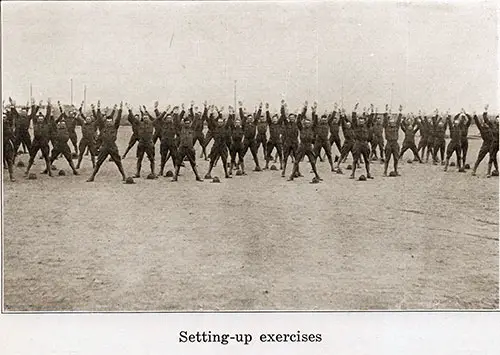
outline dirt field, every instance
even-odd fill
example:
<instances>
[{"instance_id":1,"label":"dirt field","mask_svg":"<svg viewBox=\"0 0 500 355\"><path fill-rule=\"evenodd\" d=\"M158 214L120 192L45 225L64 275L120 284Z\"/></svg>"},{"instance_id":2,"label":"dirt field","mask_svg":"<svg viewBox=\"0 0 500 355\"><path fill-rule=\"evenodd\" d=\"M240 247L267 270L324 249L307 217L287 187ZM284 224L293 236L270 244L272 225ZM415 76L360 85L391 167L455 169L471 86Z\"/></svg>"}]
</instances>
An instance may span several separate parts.
<instances>
[{"instance_id":1,"label":"dirt field","mask_svg":"<svg viewBox=\"0 0 500 355\"><path fill-rule=\"evenodd\" d=\"M16 168L17 182L12 184L4 174L4 234L3 238L4 306L5 311L144 311L201 310L340 310L407 309L482 309L498 307L499 256L498 239L498 178L485 179L486 159L480 167L478 177L460 173L453 167L445 174L440 166L403 163L400 178L383 178L380 162L373 165L374 180L365 182L349 180L347 175L331 174L327 161L318 165L323 183L311 184L308 164L302 164L303 178L287 183L277 171L254 172L215 184L209 182L197 183L190 169L184 170L176 184L169 178L145 180L150 165L144 160L142 178L134 185L123 185L114 163L105 163L94 184L85 182L91 172L91 161L86 157L80 170L81 176L49 177L38 174L38 180L22 179L23 168ZM481 141L471 138L468 163L474 164ZM118 146L123 153L130 134L130 127L121 127ZM135 147L124 162L127 174L133 175L135 167ZM199 159L200 174L205 174L209 163ZM42 160L37 160L32 172L39 173L43 167ZM69 171L66 161L58 160L55 165ZM211 175L224 176L220 164ZM254 165L247 156L246 163L250 171ZM21 160L27 163L27 155L21 155ZM413 155L407 151L404 161Z\"/></svg>"}]
</instances>

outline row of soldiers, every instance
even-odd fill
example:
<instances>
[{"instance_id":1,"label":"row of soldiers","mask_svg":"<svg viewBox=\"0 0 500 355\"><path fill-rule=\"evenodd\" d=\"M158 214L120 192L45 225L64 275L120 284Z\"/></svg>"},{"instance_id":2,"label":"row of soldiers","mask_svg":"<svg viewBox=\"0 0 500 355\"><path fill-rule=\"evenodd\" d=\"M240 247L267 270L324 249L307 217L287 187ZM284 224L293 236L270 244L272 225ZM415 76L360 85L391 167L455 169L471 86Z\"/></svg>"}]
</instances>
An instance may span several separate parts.
<instances>
[{"instance_id":1,"label":"row of soldiers","mask_svg":"<svg viewBox=\"0 0 500 355\"><path fill-rule=\"evenodd\" d=\"M321 150L325 152L332 171L342 173L340 165L351 154L353 158L351 178L355 177L356 170L364 160L367 178L373 178L370 172L370 160L377 160L378 148L386 177L391 157L394 165L394 175L399 176L398 162L408 148L414 153L414 160L421 162L424 156L431 156L434 164L442 163L447 171L451 156L456 153L459 172L464 170L468 148L468 130L473 119L483 140L473 171L474 176L480 162L489 154L488 171L490 177L493 164L498 172L496 155L498 151L498 115L495 120L489 119L486 106L482 117L472 116L463 110L453 117L447 112L443 115L437 110L430 116L420 113L415 117L412 113L403 118L402 105L394 116L387 105L385 112L380 114L372 105L359 114L357 103L350 117L335 104L333 111L319 115L316 102L309 109L307 100L301 109L289 113L286 102L282 100L280 110L270 113L269 104L259 105L253 113L246 111L240 101L238 112L230 105L227 111L204 102L202 111L192 102L186 113L184 105L178 106L160 111L156 101L151 115L143 105L135 115L131 106L125 105L133 132L123 158L137 142L137 168L135 177L140 177L143 158L146 154L152 167L149 176L155 178L155 145L160 139L160 175L163 175L166 163L171 157L175 172L172 180L176 181L184 160L188 159L198 182L202 180L197 170L194 146L198 142L202 149L201 157L210 160L209 169L204 178L211 178L212 170L221 159L226 178L230 178L235 167L240 174L245 174L244 156L250 150L257 171L261 170L257 154L259 147L263 147L267 170L272 159L272 153L275 148L284 178L289 157L294 164L289 180L301 175L299 164L307 155L317 182L321 180L316 168L317 158L321 159ZM12 180L14 159L20 145L25 143L30 154L26 175L28 175L39 150L46 162L46 173L51 174L51 165L60 154L65 157L73 172L77 176L85 151L89 152L94 170L88 181L92 181L109 154L125 181L126 177L116 141L123 110L123 103L111 110L107 107L102 113L99 101L90 116L83 112L83 102L78 112L73 106L67 113L58 102L60 115L54 118L51 102L47 102L45 115L41 112L42 102L36 105L34 100L18 114L14 100L10 99L3 113L4 129L4 163L8 168ZM73 164L69 141L73 144L78 159L77 166ZM82 138L77 146L76 124L82 126ZM338 149L340 156L333 165L332 145ZM401 150L398 142L400 129L405 134ZM33 122L34 137L32 141L29 132L30 122ZM445 137L448 128L451 140L446 148ZM415 141L415 134L420 130L420 140L417 147ZM214 141L208 156L206 150L212 139ZM207 135L203 133L205 124L208 128ZM342 143L340 136L340 127L344 138ZM49 156L49 141L53 148Z\"/></svg>"}]
</instances>

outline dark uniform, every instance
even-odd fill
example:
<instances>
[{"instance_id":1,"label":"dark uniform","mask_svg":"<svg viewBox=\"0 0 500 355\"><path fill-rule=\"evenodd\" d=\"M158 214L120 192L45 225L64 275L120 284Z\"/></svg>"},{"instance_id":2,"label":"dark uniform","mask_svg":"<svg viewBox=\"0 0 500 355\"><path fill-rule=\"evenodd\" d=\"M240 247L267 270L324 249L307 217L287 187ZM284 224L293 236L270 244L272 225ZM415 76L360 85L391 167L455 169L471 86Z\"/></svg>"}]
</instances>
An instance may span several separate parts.
<instances>
[{"instance_id":1,"label":"dark uniform","mask_svg":"<svg viewBox=\"0 0 500 355\"><path fill-rule=\"evenodd\" d=\"M256 147L257 152L259 148L262 145L264 156L264 158L267 162L268 154L269 154L268 149L268 141L267 137L268 121L266 116L266 119L262 119L261 117L257 117L258 121L257 122L257 126Z\"/></svg>"},{"instance_id":2,"label":"dark uniform","mask_svg":"<svg viewBox=\"0 0 500 355\"><path fill-rule=\"evenodd\" d=\"M315 129L315 136L314 147L313 151L316 158L320 157L321 149L324 149L330 165L332 171L334 170L332 157L331 150L331 145L328 137L330 129L330 122L333 118L333 115L330 116L330 120L325 114L319 121L317 115L313 115L316 122L313 122Z\"/></svg>"},{"instance_id":3,"label":"dark uniform","mask_svg":"<svg viewBox=\"0 0 500 355\"><path fill-rule=\"evenodd\" d=\"M480 133L481 137L483 141L481 146L475 163L473 168L472 175L475 175L478 167L481 162L484 158L490 151L493 136L490 127L487 122L488 121L487 112L483 112L483 122L480 122L476 114L473 117L474 121Z\"/></svg>"},{"instance_id":4,"label":"dark uniform","mask_svg":"<svg viewBox=\"0 0 500 355\"><path fill-rule=\"evenodd\" d=\"M333 144L335 144L340 156L342 146L340 137L339 133L340 129L340 114L339 112L339 117L336 116L337 112L335 111L334 110L328 120L329 127L330 131L330 135L329 139L330 147L333 147Z\"/></svg>"},{"instance_id":5,"label":"dark uniform","mask_svg":"<svg viewBox=\"0 0 500 355\"><path fill-rule=\"evenodd\" d=\"M21 144L27 147L29 153L31 149L31 137L29 131L31 116L26 113L26 115L18 114L18 113L14 106L13 113L12 111L13 116L11 117L14 121L15 130L13 140L15 152L17 152Z\"/></svg>"},{"instance_id":6,"label":"dark uniform","mask_svg":"<svg viewBox=\"0 0 500 355\"><path fill-rule=\"evenodd\" d=\"M193 145L193 136L194 138L193 123L186 119L182 125L179 135L179 143L176 162L175 172L174 177L172 181L177 181L180 167L185 157L187 157L198 182L203 180L199 176L196 166L196 154ZM183 116L184 111L180 113ZM175 114L174 116L174 123L175 121Z\"/></svg>"},{"instance_id":7,"label":"dark uniform","mask_svg":"<svg viewBox=\"0 0 500 355\"><path fill-rule=\"evenodd\" d=\"M97 154L96 143L97 127L97 123L95 119L90 117L85 117L82 111L82 109L80 106L80 116L76 117L81 126L82 136L79 143L79 153L78 160L76 168L79 169L83 158L84 153L87 149L90 153L92 163L92 167L95 168L95 157Z\"/></svg>"},{"instance_id":8,"label":"dark uniform","mask_svg":"<svg viewBox=\"0 0 500 355\"><path fill-rule=\"evenodd\" d=\"M384 158L384 145L383 132L384 128L383 123L383 119L377 117L376 113L372 125L373 133L371 145L371 156L377 160L377 154L376 149L379 148L380 153L380 157L383 162Z\"/></svg>"},{"instance_id":9,"label":"dark uniform","mask_svg":"<svg viewBox=\"0 0 500 355\"><path fill-rule=\"evenodd\" d=\"M132 135L131 135L129 140L128 145L123 155L122 159L125 159L128 153L139 140L138 137L137 131L137 126L132 125ZM136 156L137 158L137 154L136 152Z\"/></svg>"},{"instance_id":10,"label":"dark uniform","mask_svg":"<svg viewBox=\"0 0 500 355\"><path fill-rule=\"evenodd\" d=\"M445 120L444 123L442 119L436 115L433 119L434 136L433 153L433 164L436 165L438 161L438 151L440 154L441 160L441 164L444 165L444 153L446 144L445 141L445 133L447 124Z\"/></svg>"},{"instance_id":11,"label":"dark uniform","mask_svg":"<svg viewBox=\"0 0 500 355\"><path fill-rule=\"evenodd\" d=\"M341 155L338 161L337 168L339 168L341 162L345 162L348 156L348 154L353 152L354 142L354 131L351 124L344 115L341 115L340 118L341 125L344 138L344 142L341 149Z\"/></svg>"},{"instance_id":12,"label":"dark uniform","mask_svg":"<svg viewBox=\"0 0 500 355\"><path fill-rule=\"evenodd\" d=\"M132 125L135 129L139 141L137 149L137 164L135 177L137 178L140 177L140 173L144 156L145 153L150 162L151 172L152 175L155 175L155 149L153 141L154 127L154 121L161 119L159 118L153 119L146 111L140 119L136 118L133 114L131 109L129 109L128 120Z\"/></svg>"},{"instance_id":13,"label":"dark uniform","mask_svg":"<svg viewBox=\"0 0 500 355\"><path fill-rule=\"evenodd\" d=\"M101 166L109 155L118 168L124 181L126 178L118 148L116 144L117 132L119 128L122 112L122 107L119 108L117 118L113 121L113 115L116 110L113 110L112 114L104 119L99 112L98 121L98 125L100 128L99 136L100 136L101 145L99 149L98 158L95 167L91 176L87 181L94 181L94 179Z\"/></svg>"},{"instance_id":14,"label":"dark uniform","mask_svg":"<svg viewBox=\"0 0 500 355\"><path fill-rule=\"evenodd\" d=\"M497 154L499 150L499 128L498 115L493 123L487 118L486 122L490 129L492 138L491 139L489 154L488 173L488 177L491 176L491 169L493 164L498 172Z\"/></svg>"},{"instance_id":15,"label":"dark uniform","mask_svg":"<svg viewBox=\"0 0 500 355\"><path fill-rule=\"evenodd\" d=\"M14 182L15 180L13 172L14 161L17 150L15 147L15 143L16 139L14 133L14 118L12 112L16 110L14 106L9 112L3 113L3 163L7 166L10 180Z\"/></svg>"},{"instance_id":16,"label":"dark uniform","mask_svg":"<svg viewBox=\"0 0 500 355\"><path fill-rule=\"evenodd\" d=\"M299 130L297 125L296 118L294 114L289 114L287 119L284 106L282 104L281 109L281 115L283 126L283 168L281 176L285 177L286 168L289 155L294 163L298 150L298 142ZM291 119L295 117L295 121ZM296 173L300 175L300 172Z\"/></svg>"},{"instance_id":17,"label":"dark uniform","mask_svg":"<svg viewBox=\"0 0 500 355\"><path fill-rule=\"evenodd\" d=\"M269 162L272 158L273 149L276 149L277 153L278 153L280 165L280 169L284 168L283 167L283 156L281 138L280 136L282 123L282 117L278 118L276 114L273 118L277 118L274 123L269 112L270 111L266 111L266 119L270 134L269 139L266 144L265 152L266 156L266 164L265 169L269 169Z\"/></svg>"},{"instance_id":18,"label":"dark uniform","mask_svg":"<svg viewBox=\"0 0 500 355\"><path fill-rule=\"evenodd\" d=\"M416 160L422 163L422 161L418 153L417 147L415 143L415 134L420 130L420 126L413 123L411 125L404 119L401 125L401 128L405 134L405 135L400 155L400 159L403 158L404 153L409 149L413 152L414 156L414 160Z\"/></svg>"},{"instance_id":19,"label":"dark uniform","mask_svg":"<svg viewBox=\"0 0 500 355\"><path fill-rule=\"evenodd\" d=\"M225 174L225 178L230 178L227 168L228 149L227 144L228 127L223 121L222 117L222 113L219 112L218 117L211 116L208 122L212 132L214 140L209 156L210 161L209 165L209 169L205 177L207 179L211 179L211 172L219 158L222 160L223 167Z\"/></svg>"},{"instance_id":20,"label":"dark uniform","mask_svg":"<svg viewBox=\"0 0 500 355\"><path fill-rule=\"evenodd\" d=\"M427 117L426 120L426 124L428 128L428 136L426 158L426 162L428 162L429 158L429 156L434 156L434 145L436 138L436 128L433 122L434 122L434 118L432 117Z\"/></svg>"},{"instance_id":21,"label":"dark uniform","mask_svg":"<svg viewBox=\"0 0 500 355\"><path fill-rule=\"evenodd\" d=\"M244 131L243 148L243 155L246 155L247 151L250 149L252 155L254 160L255 166L255 171L261 171L257 155L257 143L255 138L256 134L256 129L257 121L261 114L261 107L253 119L250 114L249 117L245 116L241 107L240 107L239 111Z\"/></svg>"},{"instance_id":22,"label":"dark uniform","mask_svg":"<svg viewBox=\"0 0 500 355\"><path fill-rule=\"evenodd\" d=\"M79 149L78 148L78 144L76 131L77 119L77 113L73 106L68 115L65 116L64 119L65 120L69 136L69 140L70 140L74 148L76 155L78 156Z\"/></svg>"},{"instance_id":23,"label":"dark uniform","mask_svg":"<svg viewBox=\"0 0 500 355\"><path fill-rule=\"evenodd\" d=\"M465 113L465 121L462 120L461 124L460 137L462 153L462 167L465 166L466 162L467 155L468 149L468 131L470 126L472 122L472 118L469 114Z\"/></svg>"},{"instance_id":24,"label":"dark uniform","mask_svg":"<svg viewBox=\"0 0 500 355\"><path fill-rule=\"evenodd\" d=\"M231 161L229 173L231 176L234 165L240 166L243 175L245 174L243 149L243 145L242 140L244 135L244 131L240 120L237 124L232 122L230 127L231 135L231 143L229 148L231 157ZM238 155L238 163L236 163L236 155Z\"/></svg>"},{"instance_id":25,"label":"dark uniform","mask_svg":"<svg viewBox=\"0 0 500 355\"><path fill-rule=\"evenodd\" d=\"M299 170L299 165L301 160L306 156L308 157L310 163L315 176L318 180L322 180L321 179L318 174L316 167L315 160L315 156L313 150L313 146L314 134L315 128L312 123L308 124L305 122L306 112L307 108L305 107L302 113L297 120L297 126L300 132L300 143L297 154L295 158L294 167L290 176L288 179L290 181L294 179ZM316 114L313 110L313 121Z\"/></svg>"},{"instance_id":26,"label":"dark uniform","mask_svg":"<svg viewBox=\"0 0 500 355\"><path fill-rule=\"evenodd\" d=\"M369 148L370 129L372 122L373 118L373 114L368 115L363 117L365 121L363 124L357 116L355 111L352 114L352 124L355 136L355 142L353 148L353 163L352 172L350 178L354 178L356 169L361 156L363 157L365 163L365 167L367 175L367 178L373 178L370 173L370 146Z\"/></svg>"},{"instance_id":27,"label":"dark uniform","mask_svg":"<svg viewBox=\"0 0 500 355\"><path fill-rule=\"evenodd\" d=\"M387 173L389 162L392 155L394 162L394 172L399 176L398 169L398 162L400 155L400 147L398 142L399 136L399 131L401 123L402 118L402 114L399 112L397 119L394 121L389 120L389 115L385 112L383 124L386 142L385 153L384 176L387 176Z\"/></svg>"},{"instance_id":28,"label":"dark uniform","mask_svg":"<svg viewBox=\"0 0 500 355\"><path fill-rule=\"evenodd\" d=\"M207 159L205 139L205 136L203 132L204 127L204 123L207 117L207 107L205 106L203 114L201 114L198 112L194 114L192 108L190 108L190 112L193 120L193 126L194 132L193 143L193 147L198 141L202 149L202 153L199 158L205 157L203 158Z\"/></svg>"},{"instance_id":29,"label":"dark uniform","mask_svg":"<svg viewBox=\"0 0 500 355\"><path fill-rule=\"evenodd\" d=\"M417 148L417 152L418 152L422 151L422 155L421 159L423 159L425 154L425 151L429 144L429 140L430 126L429 122L427 120L427 116L423 118L419 116L417 120L417 124L419 127L420 135L420 139Z\"/></svg>"},{"instance_id":30,"label":"dark uniform","mask_svg":"<svg viewBox=\"0 0 500 355\"><path fill-rule=\"evenodd\" d=\"M164 113L166 114L161 117L161 127L160 125L161 133L160 153L161 157L160 175L163 175L165 165L169 157L171 157L175 170L177 151L177 147L175 139L175 127L172 115Z\"/></svg>"},{"instance_id":31,"label":"dark uniform","mask_svg":"<svg viewBox=\"0 0 500 355\"><path fill-rule=\"evenodd\" d=\"M67 115L63 112L56 121L56 132L54 136L52 152L50 162L52 164L58 156L61 153L66 159L72 170L74 175L79 175L73 163L72 158L71 150L67 142L70 140L70 134L66 122ZM49 168L48 169L44 172L48 172Z\"/></svg>"},{"instance_id":32,"label":"dark uniform","mask_svg":"<svg viewBox=\"0 0 500 355\"><path fill-rule=\"evenodd\" d=\"M444 171L445 170L446 172L449 164L449 161L454 152L456 153L457 163L459 170L461 169L462 160L461 156L462 152L461 141L461 131L463 128L462 123L458 121L459 115L456 115L453 121L451 120L451 116L447 116L447 124L449 128L450 132L450 141L446 149L446 158Z\"/></svg>"},{"instance_id":33,"label":"dark uniform","mask_svg":"<svg viewBox=\"0 0 500 355\"><path fill-rule=\"evenodd\" d=\"M30 152L30 157L25 175L28 175L35 158L38 151L41 150L42 155L46 162L46 169L49 175L52 176L50 167L49 146L50 134L52 122L51 121L51 106L52 105L48 104L46 113L45 118L42 114L38 115L37 114L39 107L32 104L31 113L31 118L33 121L34 133L34 137L32 143L32 148Z\"/></svg>"}]
</instances>

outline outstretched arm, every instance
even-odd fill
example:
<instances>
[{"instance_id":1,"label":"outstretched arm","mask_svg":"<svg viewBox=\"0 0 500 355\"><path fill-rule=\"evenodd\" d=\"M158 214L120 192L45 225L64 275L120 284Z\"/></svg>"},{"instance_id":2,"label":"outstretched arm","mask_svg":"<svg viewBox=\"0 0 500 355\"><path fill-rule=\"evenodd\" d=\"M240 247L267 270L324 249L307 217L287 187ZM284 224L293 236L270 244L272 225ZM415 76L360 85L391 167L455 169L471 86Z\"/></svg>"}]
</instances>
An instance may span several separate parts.
<instances>
[{"instance_id":1,"label":"outstretched arm","mask_svg":"<svg viewBox=\"0 0 500 355\"><path fill-rule=\"evenodd\" d=\"M118 129L120 125L121 118L123 106L123 101L122 101L119 108L117 117L114 123L115 128ZM112 111L114 112L116 108L116 104L115 106L115 109Z\"/></svg>"},{"instance_id":2,"label":"outstretched arm","mask_svg":"<svg viewBox=\"0 0 500 355\"><path fill-rule=\"evenodd\" d=\"M254 118L254 123L256 124L258 121L262 113L262 104L263 106L262 101L259 105L259 107L256 114Z\"/></svg>"},{"instance_id":3,"label":"outstretched arm","mask_svg":"<svg viewBox=\"0 0 500 355\"><path fill-rule=\"evenodd\" d=\"M268 125L271 125L272 121L271 123L271 118L269 110L269 105L270 104L266 103L266 121Z\"/></svg>"},{"instance_id":4,"label":"outstretched arm","mask_svg":"<svg viewBox=\"0 0 500 355\"><path fill-rule=\"evenodd\" d=\"M286 119L285 100L281 100L281 104L280 113L281 119Z\"/></svg>"},{"instance_id":5,"label":"outstretched arm","mask_svg":"<svg viewBox=\"0 0 500 355\"><path fill-rule=\"evenodd\" d=\"M84 103L82 101L81 105L78 110L79 114L76 116L76 120L79 124L83 126L85 122L86 118L83 112L83 105Z\"/></svg>"}]
</instances>

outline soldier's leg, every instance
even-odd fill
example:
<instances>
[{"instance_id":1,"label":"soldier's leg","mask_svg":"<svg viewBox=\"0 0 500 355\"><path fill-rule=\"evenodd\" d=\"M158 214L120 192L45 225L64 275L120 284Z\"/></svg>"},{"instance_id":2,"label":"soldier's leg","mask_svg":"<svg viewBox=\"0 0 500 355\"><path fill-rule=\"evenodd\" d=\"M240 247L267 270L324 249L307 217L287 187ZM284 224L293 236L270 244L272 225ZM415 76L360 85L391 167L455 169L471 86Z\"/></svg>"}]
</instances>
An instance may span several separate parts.
<instances>
[{"instance_id":1,"label":"soldier's leg","mask_svg":"<svg viewBox=\"0 0 500 355\"><path fill-rule=\"evenodd\" d=\"M76 169L79 169L81 165L82 160L85 152L85 150L87 147L88 146L87 139L83 138L82 138L79 143L79 147L78 148L79 152L77 164Z\"/></svg>"},{"instance_id":2,"label":"soldier's leg","mask_svg":"<svg viewBox=\"0 0 500 355\"><path fill-rule=\"evenodd\" d=\"M315 176L318 180L322 180L318 174L316 167L316 156L312 150L308 150L304 153L306 154L308 158L312 169L315 175Z\"/></svg>"},{"instance_id":3,"label":"soldier's leg","mask_svg":"<svg viewBox=\"0 0 500 355\"><path fill-rule=\"evenodd\" d=\"M136 169L136 173L134 176L134 177L139 179L142 166L142 161L144 157L145 151L145 147L143 143L139 143L138 147L137 148L137 158Z\"/></svg>"}]
</instances>

